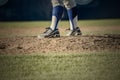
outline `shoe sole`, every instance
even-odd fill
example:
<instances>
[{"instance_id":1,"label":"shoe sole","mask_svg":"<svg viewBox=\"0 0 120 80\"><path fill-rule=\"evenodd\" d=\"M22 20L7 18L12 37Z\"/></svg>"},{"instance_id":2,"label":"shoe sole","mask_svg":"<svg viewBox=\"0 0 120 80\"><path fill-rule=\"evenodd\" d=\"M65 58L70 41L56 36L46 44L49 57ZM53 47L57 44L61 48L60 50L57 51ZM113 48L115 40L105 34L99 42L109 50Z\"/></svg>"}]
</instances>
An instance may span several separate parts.
<instances>
[{"instance_id":1,"label":"shoe sole","mask_svg":"<svg viewBox=\"0 0 120 80\"><path fill-rule=\"evenodd\" d=\"M55 34L55 35L43 36L38 35L37 37L38 39L49 38L59 38L61 36L59 34Z\"/></svg>"}]
</instances>

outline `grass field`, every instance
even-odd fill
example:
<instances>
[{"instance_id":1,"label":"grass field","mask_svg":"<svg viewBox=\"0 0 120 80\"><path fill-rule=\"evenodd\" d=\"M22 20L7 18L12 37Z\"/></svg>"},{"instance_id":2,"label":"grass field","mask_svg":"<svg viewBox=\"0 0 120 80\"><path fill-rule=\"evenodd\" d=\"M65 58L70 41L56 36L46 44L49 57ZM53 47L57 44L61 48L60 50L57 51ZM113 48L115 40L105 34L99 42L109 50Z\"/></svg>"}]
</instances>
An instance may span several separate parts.
<instances>
[{"instance_id":1,"label":"grass field","mask_svg":"<svg viewBox=\"0 0 120 80\"><path fill-rule=\"evenodd\" d=\"M47 54L43 54L25 55L0 55L0 80L119 80L120 78L120 57L120 53L104 52L98 52L94 53L80 53L72 54L61 53L57 54L53 53Z\"/></svg>"},{"instance_id":2,"label":"grass field","mask_svg":"<svg viewBox=\"0 0 120 80\"><path fill-rule=\"evenodd\" d=\"M93 52L69 53L50 53L52 52L46 53L42 53L24 54L0 54L0 80L120 80L120 54L119 50L118 52L100 51L102 52ZM120 19L112 19L110 20L82 20L78 23L81 27L83 29L83 33L85 34L89 34L92 32L92 34L96 34L98 33L105 34L103 33L112 34L120 34ZM42 26L44 28L50 25L50 21L40 21L36 22L0 22L0 29L4 30L12 28L20 28L24 27L31 28ZM62 21L60 24L61 27L69 27L68 22L69 21ZM93 28L100 27L99 31L97 30L93 31L94 30L89 31L85 30L84 32L84 28L90 28L88 27ZM5 36L9 35L10 33L9 33L5 32L6 33ZM36 33L34 34L29 34L31 35L35 35ZM11 36L12 35L14 35L14 33L12 34L11 32ZM0 35L0 36L3 35L5 34L1 34ZM101 29L104 28L106 29ZM17 35L17 30L16 33Z\"/></svg>"},{"instance_id":3,"label":"grass field","mask_svg":"<svg viewBox=\"0 0 120 80\"><path fill-rule=\"evenodd\" d=\"M5 29L5 27L10 28L8 27L12 28L10 27L16 27L14 28L19 27L41 27L39 26L44 27L49 27L50 25L50 21L14 21L16 22L12 21L14 22L0 22L0 28L4 27ZM102 27L109 26L120 26L120 19L99 19L101 20L97 19L99 20L80 20L78 21L78 25L80 25L80 27L85 27L88 26L86 27L98 26ZM61 27L69 27L69 22L67 21L61 21L59 25Z\"/></svg>"}]
</instances>

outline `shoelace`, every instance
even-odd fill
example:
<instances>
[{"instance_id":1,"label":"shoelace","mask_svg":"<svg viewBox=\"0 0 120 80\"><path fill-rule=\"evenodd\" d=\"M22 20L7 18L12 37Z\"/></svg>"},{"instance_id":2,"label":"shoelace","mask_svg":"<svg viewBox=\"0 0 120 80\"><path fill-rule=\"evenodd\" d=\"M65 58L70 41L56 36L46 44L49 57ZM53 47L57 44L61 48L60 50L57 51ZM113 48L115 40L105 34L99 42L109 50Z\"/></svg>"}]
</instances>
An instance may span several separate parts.
<instances>
[{"instance_id":1,"label":"shoelace","mask_svg":"<svg viewBox=\"0 0 120 80\"><path fill-rule=\"evenodd\" d=\"M49 27L47 27L45 32L43 33L49 32L47 31L52 28Z\"/></svg>"},{"instance_id":2,"label":"shoelace","mask_svg":"<svg viewBox=\"0 0 120 80\"><path fill-rule=\"evenodd\" d=\"M75 29L73 30L78 30L78 27ZM66 30L66 31L71 29L69 28L67 29Z\"/></svg>"}]
</instances>

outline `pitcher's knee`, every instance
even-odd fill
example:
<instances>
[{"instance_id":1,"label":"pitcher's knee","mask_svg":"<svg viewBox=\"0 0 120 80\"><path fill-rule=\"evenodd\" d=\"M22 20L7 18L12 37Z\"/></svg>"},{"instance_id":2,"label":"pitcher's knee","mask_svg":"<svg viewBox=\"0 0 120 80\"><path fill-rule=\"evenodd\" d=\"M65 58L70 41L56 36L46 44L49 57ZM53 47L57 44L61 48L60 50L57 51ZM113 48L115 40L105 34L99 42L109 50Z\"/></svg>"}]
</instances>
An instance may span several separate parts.
<instances>
[{"instance_id":1,"label":"pitcher's knee","mask_svg":"<svg viewBox=\"0 0 120 80\"><path fill-rule=\"evenodd\" d=\"M63 2L66 8L69 9L70 9L76 6L76 1L74 0L63 0Z\"/></svg>"},{"instance_id":2,"label":"pitcher's knee","mask_svg":"<svg viewBox=\"0 0 120 80\"><path fill-rule=\"evenodd\" d=\"M63 4L62 0L51 0L52 4L53 7L58 6L63 6Z\"/></svg>"}]
</instances>

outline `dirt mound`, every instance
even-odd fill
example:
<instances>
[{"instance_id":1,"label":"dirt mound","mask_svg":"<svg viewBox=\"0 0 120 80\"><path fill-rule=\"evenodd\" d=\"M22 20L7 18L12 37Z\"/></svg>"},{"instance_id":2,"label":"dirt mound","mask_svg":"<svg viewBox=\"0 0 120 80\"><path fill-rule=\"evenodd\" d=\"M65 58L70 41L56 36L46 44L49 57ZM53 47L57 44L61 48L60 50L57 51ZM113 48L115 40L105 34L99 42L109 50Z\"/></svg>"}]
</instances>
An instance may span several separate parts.
<instances>
[{"instance_id":1,"label":"dirt mound","mask_svg":"<svg viewBox=\"0 0 120 80\"><path fill-rule=\"evenodd\" d=\"M71 37L66 37L56 38L52 38L38 39L38 38L34 36L22 37L19 36L19 37L0 38L0 54L16 54L27 53L25 54L30 53L38 53L55 52L76 52L93 51L100 51L105 50L120 51L120 35L83 35L85 36Z\"/></svg>"}]
</instances>

